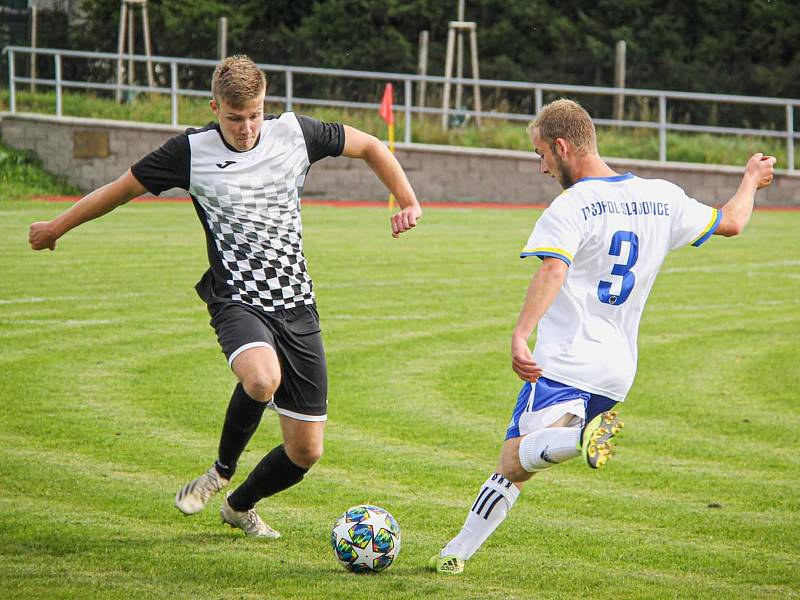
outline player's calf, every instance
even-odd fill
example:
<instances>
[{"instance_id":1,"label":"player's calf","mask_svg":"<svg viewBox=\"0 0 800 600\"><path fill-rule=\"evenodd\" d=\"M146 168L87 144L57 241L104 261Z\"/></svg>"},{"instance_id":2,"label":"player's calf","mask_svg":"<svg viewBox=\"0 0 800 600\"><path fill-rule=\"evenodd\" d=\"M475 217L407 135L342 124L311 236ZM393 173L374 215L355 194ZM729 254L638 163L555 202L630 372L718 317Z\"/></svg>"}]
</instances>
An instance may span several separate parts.
<instances>
[{"instance_id":1,"label":"player's calf","mask_svg":"<svg viewBox=\"0 0 800 600\"><path fill-rule=\"evenodd\" d=\"M509 480L498 473L493 473L484 483L469 512L460 532L436 555L429 560L428 567L441 574L457 574L463 571L464 565L504 520L518 497L519 489Z\"/></svg>"}]
</instances>

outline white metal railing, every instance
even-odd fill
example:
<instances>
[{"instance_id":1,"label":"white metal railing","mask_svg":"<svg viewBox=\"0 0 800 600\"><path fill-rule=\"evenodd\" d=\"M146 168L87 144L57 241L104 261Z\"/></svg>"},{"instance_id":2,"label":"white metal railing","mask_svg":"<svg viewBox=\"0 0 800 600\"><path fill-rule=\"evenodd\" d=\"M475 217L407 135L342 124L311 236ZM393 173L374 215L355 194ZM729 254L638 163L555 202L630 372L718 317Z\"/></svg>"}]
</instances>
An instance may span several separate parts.
<instances>
[{"instance_id":1,"label":"white metal railing","mask_svg":"<svg viewBox=\"0 0 800 600\"><path fill-rule=\"evenodd\" d=\"M296 97L294 91L294 74L399 82L403 83L402 104L395 104L394 109L404 114L404 142L412 143L412 114L438 114L446 118L452 108L417 106L413 100L413 85L423 83L445 84L450 83L499 89L533 92L536 114L541 110L544 92L653 98L658 100L658 121L637 121L594 118L597 125L653 129L659 132L659 162L667 162L667 131L674 131L785 138L788 170L795 171L794 143L800 136L794 129L794 109L800 106L800 99L731 95L625 88L570 85L416 75L408 74L293 66L259 63L259 67L269 73L283 73L285 81L285 93L281 96L267 95L267 102L283 102L288 112L296 104L378 110L379 103ZM9 110L16 113L16 85L22 83L55 87L57 117L63 114L62 92L66 88L140 92L144 93L155 92L169 95L171 99L171 124L178 125L178 96L211 97L210 91L186 89L179 87L178 68L182 66L215 67L219 62L214 60L23 47L7 45L2 52L8 55L9 75ZM760 106L780 106L785 108L785 129L758 129L680 124L667 121L669 100L700 101L727 104L748 104ZM62 57L96 60L150 62L169 66L169 87L63 80L62 75ZM54 79L20 77L15 74L15 57L18 53L26 55L51 56L54 62ZM463 116L525 121L533 119L535 114L514 113L457 109Z\"/></svg>"}]
</instances>

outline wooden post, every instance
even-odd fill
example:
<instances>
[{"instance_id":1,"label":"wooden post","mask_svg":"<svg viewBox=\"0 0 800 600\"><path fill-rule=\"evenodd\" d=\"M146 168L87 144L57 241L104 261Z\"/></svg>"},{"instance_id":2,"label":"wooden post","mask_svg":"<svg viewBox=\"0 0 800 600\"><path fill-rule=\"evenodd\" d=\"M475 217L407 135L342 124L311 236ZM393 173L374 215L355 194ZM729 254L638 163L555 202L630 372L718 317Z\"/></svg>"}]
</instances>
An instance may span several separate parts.
<instances>
[{"instance_id":1,"label":"wooden post","mask_svg":"<svg viewBox=\"0 0 800 600\"><path fill-rule=\"evenodd\" d=\"M479 73L477 38L476 29L474 26L470 31L471 58L472 62L472 71L473 79L477 80L480 78ZM480 87L476 82L473 88L474 100L473 98L475 112L482 112L481 97ZM479 114L475 118L477 127L481 127L482 123Z\"/></svg>"},{"instance_id":2,"label":"wooden post","mask_svg":"<svg viewBox=\"0 0 800 600\"><path fill-rule=\"evenodd\" d=\"M227 17L220 17L218 24L218 58L221 62L227 55Z\"/></svg>"},{"instance_id":3,"label":"wooden post","mask_svg":"<svg viewBox=\"0 0 800 600\"><path fill-rule=\"evenodd\" d=\"M134 54L135 42L135 38L134 36L135 30L134 11L131 7L128 12L127 29L127 53L130 55ZM134 62L132 58L128 58L127 65L127 82L129 86L134 84ZM132 96L132 91L128 90L126 97L130 100Z\"/></svg>"},{"instance_id":4,"label":"wooden post","mask_svg":"<svg viewBox=\"0 0 800 600\"><path fill-rule=\"evenodd\" d=\"M155 87L155 82L154 78L152 61L150 59L152 52L149 25L149 19L146 1L142 3L142 24L145 50L145 54L148 60L146 61L147 69L148 87Z\"/></svg>"},{"instance_id":5,"label":"wooden post","mask_svg":"<svg viewBox=\"0 0 800 600\"><path fill-rule=\"evenodd\" d=\"M452 72L455 35L455 29L451 25L448 31L448 37L446 53L445 79L442 102L442 129L447 132L449 125L449 115L450 91Z\"/></svg>"},{"instance_id":6,"label":"wooden post","mask_svg":"<svg viewBox=\"0 0 800 600\"><path fill-rule=\"evenodd\" d=\"M473 75L473 79L479 79L479 74L476 26L475 22L454 21L449 23L445 71L445 78L442 105L442 126L445 131L449 128L450 92L456 31L468 31L470 35L471 56ZM473 86L474 94L474 107L477 112L481 112L480 86L476 82ZM457 83L456 110L460 110L458 91ZM481 118L476 116L476 125L481 126Z\"/></svg>"},{"instance_id":7,"label":"wooden post","mask_svg":"<svg viewBox=\"0 0 800 600\"><path fill-rule=\"evenodd\" d=\"M463 51L464 47L463 40L464 39L463 32L460 28L457 34L456 67L456 75L457 79L463 78ZM455 109L459 111L462 107L463 101L463 88L460 82L456 84ZM464 22L464 0L459 0L457 22Z\"/></svg>"},{"instance_id":8,"label":"wooden post","mask_svg":"<svg viewBox=\"0 0 800 600\"><path fill-rule=\"evenodd\" d=\"M151 57L152 53L147 6L147 0L121 0L120 18L118 44L118 55L126 54L133 55L135 52L135 21L134 8L137 4L141 9L142 29L145 57L146 55L147 82L149 87L155 87L155 82ZM120 55L117 62L117 80L116 100L119 104L122 99L122 86L125 71L124 62ZM134 85L135 65L134 59L128 57L127 66L128 74L127 79L128 85Z\"/></svg>"},{"instance_id":9,"label":"wooden post","mask_svg":"<svg viewBox=\"0 0 800 600\"><path fill-rule=\"evenodd\" d=\"M614 87L621 89L625 89L626 53L626 43L623 39L616 43L615 60L615 68ZM624 94L614 95L613 108L614 120L624 120L624 112L625 98Z\"/></svg>"},{"instance_id":10,"label":"wooden post","mask_svg":"<svg viewBox=\"0 0 800 600\"><path fill-rule=\"evenodd\" d=\"M429 30L424 30L420 32L419 43L418 74L423 76L427 75L428 58ZM426 102L426 81L420 81L418 85L418 90L417 105L420 107L424 107Z\"/></svg>"},{"instance_id":11,"label":"wooden post","mask_svg":"<svg viewBox=\"0 0 800 600\"><path fill-rule=\"evenodd\" d=\"M124 54L125 42L125 38L127 15L127 3L123 0L121 1L120 15L117 53L120 55ZM117 60L117 78L116 101L119 104L122 98L122 92L121 88L123 79L123 74L124 70L123 61L121 55Z\"/></svg>"},{"instance_id":12,"label":"wooden post","mask_svg":"<svg viewBox=\"0 0 800 600\"><path fill-rule=\"evenodd\" d=\"M31 37L30 42L31 48L35 50L37 46L37 7L35 4L31 6ZM35 80L37 75L36 62L36 55L35 51L31 53L30 60L30 79L31 77L30 89L31 93L36 93L36 85Z\"/></svg>"}]
</instances>

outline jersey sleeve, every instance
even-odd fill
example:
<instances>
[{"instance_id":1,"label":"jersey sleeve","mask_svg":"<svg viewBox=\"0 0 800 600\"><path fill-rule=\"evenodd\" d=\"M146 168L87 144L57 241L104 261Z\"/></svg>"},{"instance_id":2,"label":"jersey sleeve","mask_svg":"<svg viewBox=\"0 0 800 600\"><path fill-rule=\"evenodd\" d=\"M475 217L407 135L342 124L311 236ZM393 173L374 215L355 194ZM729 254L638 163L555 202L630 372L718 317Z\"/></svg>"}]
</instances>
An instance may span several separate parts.
<instances>
[{"instance_id":1,"label":"jersey sleeve","mask_svg":"<svg viewBox=\"0 0 800 600\"><path fill-rule=\"evenodd\" d=\"M343 125L339 123L330 123L319 121L310 117L300 115L296 115L303 134L310 163L312 163L329 156L340 156L343 151L345 138Z\"/></svg>"},{"instance_id":2,"label":"jersey sleeve","mask_svg":"<svg viewBox=\"0 0 800 600\"><path fill-rule=\"evenodd\" d=\"M699 248L716 230L719 225L722 215L722 211L713 207L703 204L685 194L683 190L678 189L673 206L673 215L671 238L671 249L675 249L688 244Z\"/></svg>"},{"instance_id":3,"label":"jersey sleeve","mask_svg":"<svg viewBox=\"0 0 800 600\"><path fill-rule=\"evenodd\" d=\"M152 194L157 195L171 188L180 188L188 191L190 175L190 161L191 153L188 135L184 133L173 137L168 140L161 146L143 158L131 167L132 174Z\"/></svg>"},{"instance_id":4,"label":"jersey sleeve","mask_svg":"<svg viewBox=\"0 0 800 600\"><path fill-rule=\"evenodd\" d=\"M521 258L536 256L542 259L546 257L554 257L563 261L570 266L581 242L583 233L583 228L574 211L565 209L565 204L555 203L547 208L536 223L526 245L520 254Z\"/></svg>"}]
</instances>

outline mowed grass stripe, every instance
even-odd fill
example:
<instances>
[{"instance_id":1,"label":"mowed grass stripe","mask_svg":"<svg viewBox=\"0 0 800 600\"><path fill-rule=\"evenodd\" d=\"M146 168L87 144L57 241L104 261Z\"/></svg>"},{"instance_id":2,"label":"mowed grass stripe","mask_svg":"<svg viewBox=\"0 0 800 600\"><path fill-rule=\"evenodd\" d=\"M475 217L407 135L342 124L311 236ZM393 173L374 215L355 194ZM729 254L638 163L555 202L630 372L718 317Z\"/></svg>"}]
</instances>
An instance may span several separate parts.
<instances>
[{"instance_id":1,"label":"mowed grass stripe","mask_svg":"<svg viewBox=\"0 0 800 600\"><path fill-rule=\"evenodd\" d=\"M82 495L70 497L67 502L50 500L41 504L29 503L29 511L42 513L41 525L64 523L74 527L94 527L103 529L102 539L121 537L125 539L145 534L154 519L159 522L159 532L163 538L176 535L180 527L169 523L171 514L161 510L159 494L152 494L167 482L151 478L148 487L142 487L148 480L106 464L83 462L79 459L66 461L61 457L51 456L52 462L59 467L71 466L86 484ZM744 546L706 539L700 549L694 541L683 539L678 532L671 529L657 529L646 522L635 527L638 534L646 533L650 538L658 538L660 547L682 552L699 553L697 557L702 563L713 564L713 555L718 553L730 560L747 562L755 549L749 544ZM568 514L541 516L537 519L537 531L546 533L548 529L558 530L564 527L575 526L592 528L596 535L606 537L614 535L620 527L613 512L599 525L593 518L576 519ZM119 510L111 511L93 505L91 511L86 511L93 496L116 497L129 493L132 486L140 493L131 498L130 509L135 505L138 512L144 511L149 516L137 518L126 516ZM787 562L792 558L780 553L771 558L776 563ZM49 485L57 489L64 485L64 480L49 480ZM90 548L95 541L80 539L84 549ZM70 516L76 513L84 515L77 521L70 521ZM207 518L196 519L193 524L201 523L207 527ZM281 517L286 511L279 508L276 514ZM646 507L652 510L663 508L657 505ZM632 523L627 515L625 521L629 527ZM14 452L14 456L19 459L22 453ZM71 547L70 553L82 550ZM586 558L587 569L592 562ZM659 504L668 504L666 500Z\"/></svg>"},{"instance_id":2,"label":"mowed grass stripe","mask_svg":"<svg viewBox=\"0 0 800 600\"><path fill-rule=\"evenodd\" d=\"M701 249L683 249L669 256L642 322L640 375L622 411L629 428L613 463L602 473L589 472L577 461L541 475L527 487L509 519L473 560L463 578L436 578L424 571L426 558L457 531L483 479L491 472L519 386L508 365L508 338L536 261L516 258L539 212L430 209L417 230L398 241L388 235L388 210L304 207L306 250L322 315L331 379L326 455L303 484L263 503L265 519L286 534L277 544L258 544L218 525L218 500L205 512L187 519L170 506L177 487L211 463L233 379L214 340L207 314L191 288L205 267L205 243L190 206L170 204L131 205L65 236L56 253L28 251L26 225L64 207L17 201L0 205L0 331L4 417L0 420L1 460L8 472L0 489L0 573L11 597L183 597L308 598L371 596L390 598L595 598L601 588L620 598L798 598L800 541L795 398L799 380L795 341L800 335L797 283L800 214L757 212L745 235L735 240L713 239ZM328 527L345 508L362 501L386 505L402 523L405 547L396 566L380 577L352 577L334 564L328 542ZM275 416L269 414L242 460L242 477L279 438Z\"/></svg>"}]
</instances>

